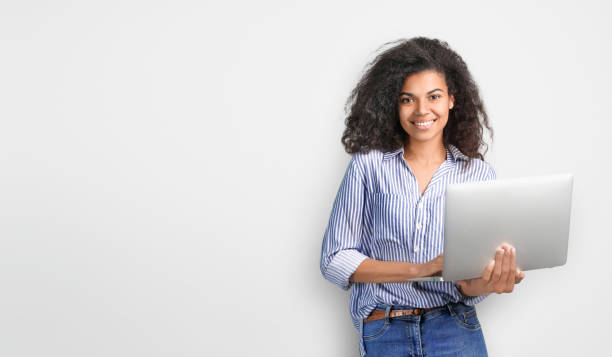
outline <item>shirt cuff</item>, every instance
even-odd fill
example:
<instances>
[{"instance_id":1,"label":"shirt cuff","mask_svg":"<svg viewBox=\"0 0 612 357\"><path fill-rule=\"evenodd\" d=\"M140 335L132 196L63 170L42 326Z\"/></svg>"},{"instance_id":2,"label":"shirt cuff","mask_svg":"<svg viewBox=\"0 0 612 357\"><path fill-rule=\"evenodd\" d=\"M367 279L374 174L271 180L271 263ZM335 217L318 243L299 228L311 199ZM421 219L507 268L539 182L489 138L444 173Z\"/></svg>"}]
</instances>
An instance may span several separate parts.
<instances>
[{"instance_id":1,"label":"shirt cuff","mask_svg":"<svg viewBox=\"0 0 612 357\"><path fill-rule=\"evenodd\" d=\"M358 266L366 259L369 257L354 249L348 249L346 250L342 250L335 254L334 258L332 259L327 268L325 275L328 280L339 286L344 290L348 290L352 284L349 280L350 276L356 271Z\"/></svg>"}]
</instances>

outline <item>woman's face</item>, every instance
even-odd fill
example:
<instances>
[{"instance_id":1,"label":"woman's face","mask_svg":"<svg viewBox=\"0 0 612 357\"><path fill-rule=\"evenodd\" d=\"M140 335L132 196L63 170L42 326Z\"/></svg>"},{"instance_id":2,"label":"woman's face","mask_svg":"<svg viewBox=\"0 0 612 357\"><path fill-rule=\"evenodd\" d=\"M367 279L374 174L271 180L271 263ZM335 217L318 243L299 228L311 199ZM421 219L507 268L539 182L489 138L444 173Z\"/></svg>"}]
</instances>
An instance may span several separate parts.
<instances>
[{"instance_id":1,"label":"woman's face","mask_svg":"<svg viewBox=\"0 0 612 357\"><path fill-rule=\"evenodd\" d=\"M454 103L454 96L448 95L448 91L446 83L442 74L432 70L428 70L409 75L405 80L400 94L398 106L400 124L409 136L411 141L442 141L443 130L448 120L449 109L453 107Z\"/></svg>"}]
</instances>

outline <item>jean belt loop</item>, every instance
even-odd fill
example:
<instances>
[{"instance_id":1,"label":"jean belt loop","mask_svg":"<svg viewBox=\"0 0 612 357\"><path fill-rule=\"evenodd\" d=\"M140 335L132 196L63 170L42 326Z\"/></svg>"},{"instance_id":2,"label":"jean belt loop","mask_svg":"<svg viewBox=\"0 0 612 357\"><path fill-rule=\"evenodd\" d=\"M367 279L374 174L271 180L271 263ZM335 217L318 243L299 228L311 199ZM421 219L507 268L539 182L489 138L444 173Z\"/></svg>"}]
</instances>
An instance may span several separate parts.
<instances>
[{"instance_id":1,"label":"jean belt loop","mask_svg":"<svg viewBox=\"0 0 612 357\"><path fill-rule=\"evenodd\" d=\"M446 306L448 309L451 316L455 316L455 313L451 305L453 304L452 302L448 302L446 305Z\"/></svg>"},{"instance_id":2,"label":"jean belt loop","mask_svg":"<svg viewBox=\"0 0 612 357\"><path fill-rule=\"evenodd\" d=\"M391 305L387 305L385 313L385 323L389 323L390 322L389 319L390 311L392 306Z\"/></svg>"}]
</instances>

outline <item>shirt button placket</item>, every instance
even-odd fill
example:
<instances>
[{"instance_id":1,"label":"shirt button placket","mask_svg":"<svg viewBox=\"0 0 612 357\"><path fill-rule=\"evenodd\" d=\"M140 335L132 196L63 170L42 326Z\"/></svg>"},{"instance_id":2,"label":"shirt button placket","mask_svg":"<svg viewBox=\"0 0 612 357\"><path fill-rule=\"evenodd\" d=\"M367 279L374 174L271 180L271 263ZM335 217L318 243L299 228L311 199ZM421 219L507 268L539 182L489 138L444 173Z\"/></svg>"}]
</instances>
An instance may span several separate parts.
<instances>
[{"instance_id":1,"label":"shirt button placket","mask_svg":"<svg viewBox=\"0 0 612 357\"><path fill-rule=\"evenodd\" d=\"M422 234L422 230L423 226L420 222L417 222L415 226L416 230L417 231L415 235L417 239L415 239L415 245L413 250L415 254L415 259L419 255L420 249L419 247L420 243L420 238ZM421 198L418 203L417 206L418 207L417 214L417 220L423 220L424 216L423 207L423 198ZM414 260L418 261L418 258Z\"/></svg>"},{"instance_id":2,"label":"shirt button placket","mask_svg":"<svg viewBox=\"0 0 612 357\"><path fill-rule=\"evenodd\" d=\"M422 228L421 224L417 222L415 227L417 232L416 231L415 238L416 238L414 243L415 245L413 249L413 250L415 254L415 261L418 261L417 257L419 252L419 245L421 234L421 228Z\"/></svg>"}]
</instances>

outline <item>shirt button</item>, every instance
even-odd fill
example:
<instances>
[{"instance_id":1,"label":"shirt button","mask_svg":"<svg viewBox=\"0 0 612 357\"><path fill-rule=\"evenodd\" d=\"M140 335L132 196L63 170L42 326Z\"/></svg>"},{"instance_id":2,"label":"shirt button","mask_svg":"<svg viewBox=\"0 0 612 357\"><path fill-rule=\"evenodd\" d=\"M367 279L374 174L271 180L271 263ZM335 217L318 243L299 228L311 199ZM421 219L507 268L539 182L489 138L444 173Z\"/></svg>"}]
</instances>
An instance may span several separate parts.
<instances>
[{"instance_id":1,"label":"shirt button","mask_svg":"<svg viewBox=\"0 0 612 357\"><path fill-rule=\"evenodd\" d=\"M414 250L414 251L418 253L419 251L419 247L415 247Z\"/></svg>"},{"instance_id":2,"label":"shirt button","mask_svg":"<svg viewBox=\"0 0 612 357\"><path fill-rule=\"evenodd\" d=\"M416 228L418 231L421 227L421 224L419 223L416 224Z\"/></svg>"},{"instance_id":3,"label":"shirt button","mask_svg":"<svg viewBox=\"0 0 612 357\"><path fill-rule=\"evenodd\" d=\"M419 208L422 208L423 207L423 203L421 202L419 202L418 205Z\"/></svg>"}]
</instances>

